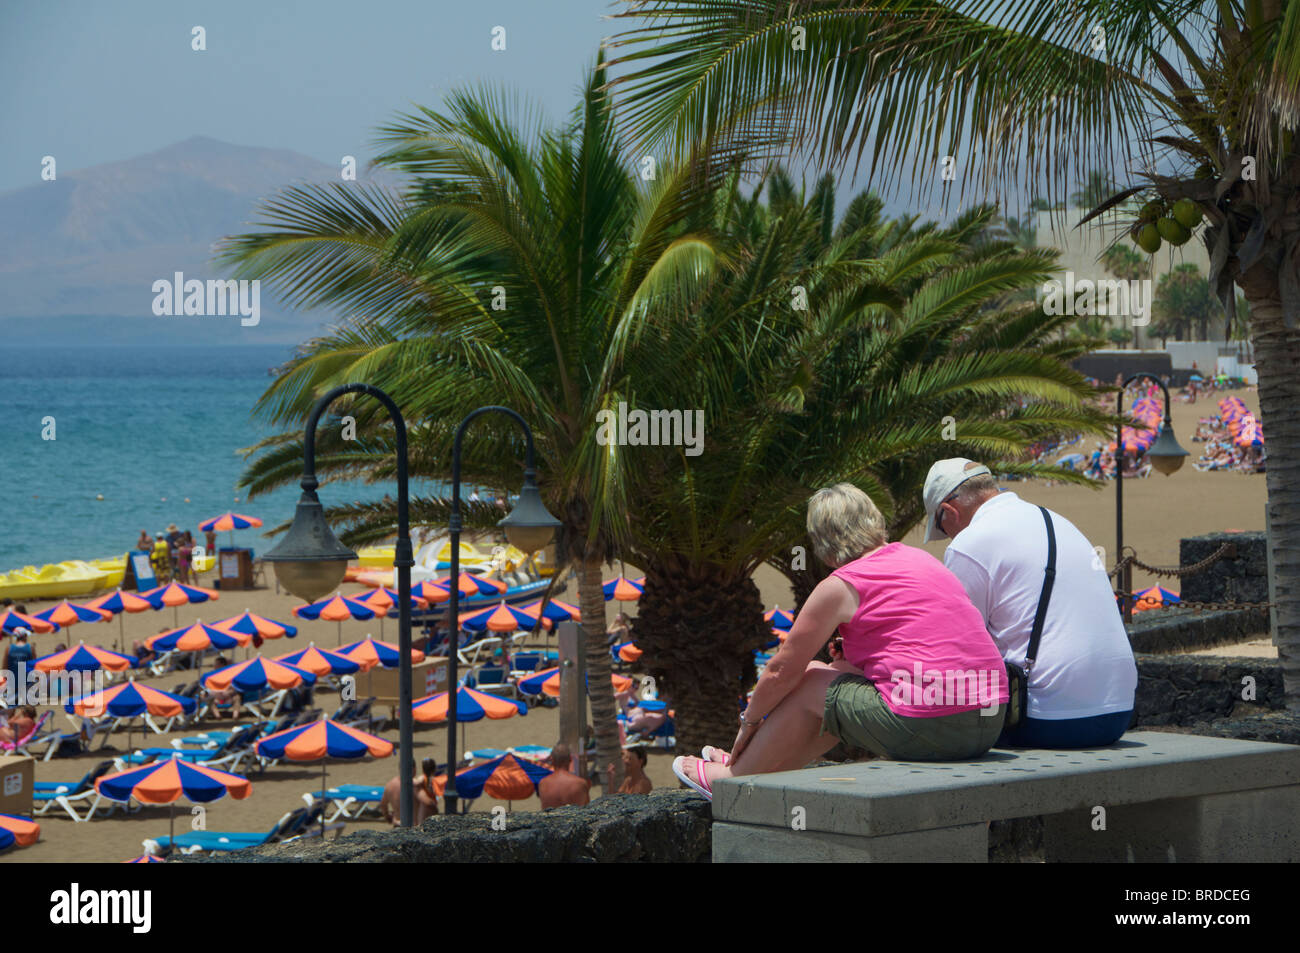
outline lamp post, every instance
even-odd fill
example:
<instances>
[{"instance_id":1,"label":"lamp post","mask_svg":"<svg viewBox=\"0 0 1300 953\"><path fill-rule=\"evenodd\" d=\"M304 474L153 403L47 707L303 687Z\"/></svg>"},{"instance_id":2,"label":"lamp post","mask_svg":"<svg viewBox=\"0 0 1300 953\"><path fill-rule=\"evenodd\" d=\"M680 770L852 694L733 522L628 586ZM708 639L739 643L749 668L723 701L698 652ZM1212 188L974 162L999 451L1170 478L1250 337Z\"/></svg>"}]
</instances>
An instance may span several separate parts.
<instances>
[{"instance_id":1,"label":"lamp post","mask_svg":"<svg viewBox=\"0 0 1300 953\"><path fill-rule=\"evenodd\" d=\"M505 530L508 541L529 555L543 548L561 524L544 506L536 482L534 439L531 430L521 415L506 407L491 405L478 408L466 416L459 424L454 437L452 468L452 508L449 521L451 555L448 616L449 622L447 739L448 743L447 780L444 792L446 814L456 813L458 801L454 771L459 760L457 753L457 715L459 626L459 549L461 528L461 452L463 437L468 426L475 418L490 412L504 413L518 423L526 437L524 483L514 509L497 524ZM408 701L403 704L409 709Z\"/></svg>"},{"instance_id":2,"label":"lamp post","mask_svg":"<svg viewBox=\"0 0 1300 953\"><path fill-rule=\"evenodd\" d=\"M1164 419L1161 432L1147 453L1154 468L1167 476L1180 469L1189 453L1177 441L1173 434L1169 389L1160 378L1147 372L1139 372L1126 379L1120 387L1117 397L1117 416L1122 415L1124 395L1127 388L1131 383L1143 379L1151 380L1161 387L1164 398ZM1124 449L1122 432L1123 426L1122 421L1117 421L1116 442L1116 477L1117 485L1116 514L1117 562L1123 558L1123 491ZM1131 566L1126 565L1117 580L1121 593L1119 597L1122 615L1126 623L1132 620L1133 601L1129 595L1131 591Z\"/></svg>"},{"instance_id":3,"label":"lamp post","mask_svg":"<svg viewBox=\"0 0 1300 953\"><path fill-rule=\"evenodd\" d=\"M314 460L315 432L320 416L335 399L347 393L363 393L378 399L392 415L396 434L398 528L394 564L399 586L399 739L400 817L403 828L414 825L414 777L411 646L410 573L414 563L409 528L407 441L405 422L395 402L383 391L371 385L356 383L336 387L317 401L307 420L304 437L304 469L301 485L303 491L292 524L284 539L263 558L274 563L277 580L292 594L310 602L329 594L343 581L348 560L357 556L336 538L325 519L317 494Z\"/></svg>"}]
</instances>

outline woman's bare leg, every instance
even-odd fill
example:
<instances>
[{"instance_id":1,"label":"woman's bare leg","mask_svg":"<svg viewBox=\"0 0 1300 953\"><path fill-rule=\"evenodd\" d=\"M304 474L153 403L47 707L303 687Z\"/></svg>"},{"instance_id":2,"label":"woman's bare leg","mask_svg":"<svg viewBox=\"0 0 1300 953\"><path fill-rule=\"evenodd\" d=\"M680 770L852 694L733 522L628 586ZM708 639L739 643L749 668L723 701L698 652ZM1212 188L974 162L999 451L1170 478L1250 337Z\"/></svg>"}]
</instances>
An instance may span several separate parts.
<instances>
[{"instance_id":1,"label":"woman's bare leg","mask_svg":"<svg viewBox=\"0 0 1300 953\"><path fill-rule=\"evenodd\" d=\"M730 766L711 761L706 769L710 782L719 778L746 775L801 768L833 747L839 739L820 732L827 689L834 679L845 673L862 674L856 668L842 660L829 665L819 662L810 662L799 684L766 719L735 763Z\"/></svg>"}]
</instances>

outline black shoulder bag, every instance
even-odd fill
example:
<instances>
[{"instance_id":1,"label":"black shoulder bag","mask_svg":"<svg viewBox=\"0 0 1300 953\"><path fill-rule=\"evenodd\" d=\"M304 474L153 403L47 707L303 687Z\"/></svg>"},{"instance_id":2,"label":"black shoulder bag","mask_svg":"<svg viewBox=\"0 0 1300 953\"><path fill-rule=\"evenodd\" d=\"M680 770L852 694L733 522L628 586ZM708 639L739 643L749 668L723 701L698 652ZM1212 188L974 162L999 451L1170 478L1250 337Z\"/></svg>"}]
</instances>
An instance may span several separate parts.
<instances>
[{"instance_id":1,"label":"black shoulder bag","mask_svg":"<svg viewBox=\"0 0 1300 953\"><path fill-rule=\"evenodd\" d=\"M1004 731L1018 726L1026 715L1028 706L1028 675L1035 662L1056 573L1056 542L1053 525L1048 511L1043 506L1039 506L1046 525L1048 544L1048 558L1038 604L1029 640L1024 667L1006 662L1009 698L1008 710L1004 724Z\"/></svg>"}]
</instances>

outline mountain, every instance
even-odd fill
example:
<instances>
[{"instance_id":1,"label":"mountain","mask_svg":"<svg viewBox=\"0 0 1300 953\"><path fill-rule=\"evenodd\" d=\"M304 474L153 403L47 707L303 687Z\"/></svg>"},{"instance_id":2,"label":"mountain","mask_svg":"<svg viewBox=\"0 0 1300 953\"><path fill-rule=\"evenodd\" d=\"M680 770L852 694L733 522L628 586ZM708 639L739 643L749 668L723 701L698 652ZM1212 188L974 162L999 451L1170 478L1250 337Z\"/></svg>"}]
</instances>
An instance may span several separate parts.
<instances>
[{"instance_id":1,"label":"mountain","mask_svg":"<svg viewBox=\"0 0 1300 953\"><path fill-rule=\"evenodd\" d=\"M249 231L260 200L293 183L339 181L339 169L296 152L235 145L205 137L195 137L146 155L78 170L58 171L57 178L0 195L0 339L15 343L46 343L66 337L105 343L276 343L300 341L334 318L325 312L297 313L283 311L265 288L260 302L261 322L255 327L242 327L238 316L154 316L152 283L181 271L187 280L227 277L212 261L211 247L225 235ZM396 187L400 180L386 173L370 178L359 168L358 179Z\"/></svg>"}]
</instances>

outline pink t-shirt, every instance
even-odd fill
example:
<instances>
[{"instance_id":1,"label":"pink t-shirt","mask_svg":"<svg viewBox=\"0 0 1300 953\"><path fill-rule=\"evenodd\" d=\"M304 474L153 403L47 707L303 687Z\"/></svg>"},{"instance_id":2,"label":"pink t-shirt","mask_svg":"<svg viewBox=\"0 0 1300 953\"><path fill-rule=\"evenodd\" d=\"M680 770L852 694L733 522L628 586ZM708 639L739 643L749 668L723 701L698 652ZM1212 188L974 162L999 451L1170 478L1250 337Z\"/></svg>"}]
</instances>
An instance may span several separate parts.
<instances>
[{"instance_id":1,"label":"pink t-shirt","mask_svg":"<svg viewBox=\"0 0 1300 953\"><path fill-rule=\"evenodd\" d=\"M845 658L876 685L889 708L897 715L907 717L938 717L1008 702L1004 662L977 609L971 603L961 583L941 562L925 551L895 541L832 571L856 590L860 604L851 621L840 626Z\"/></svg>"}]
</instances>

